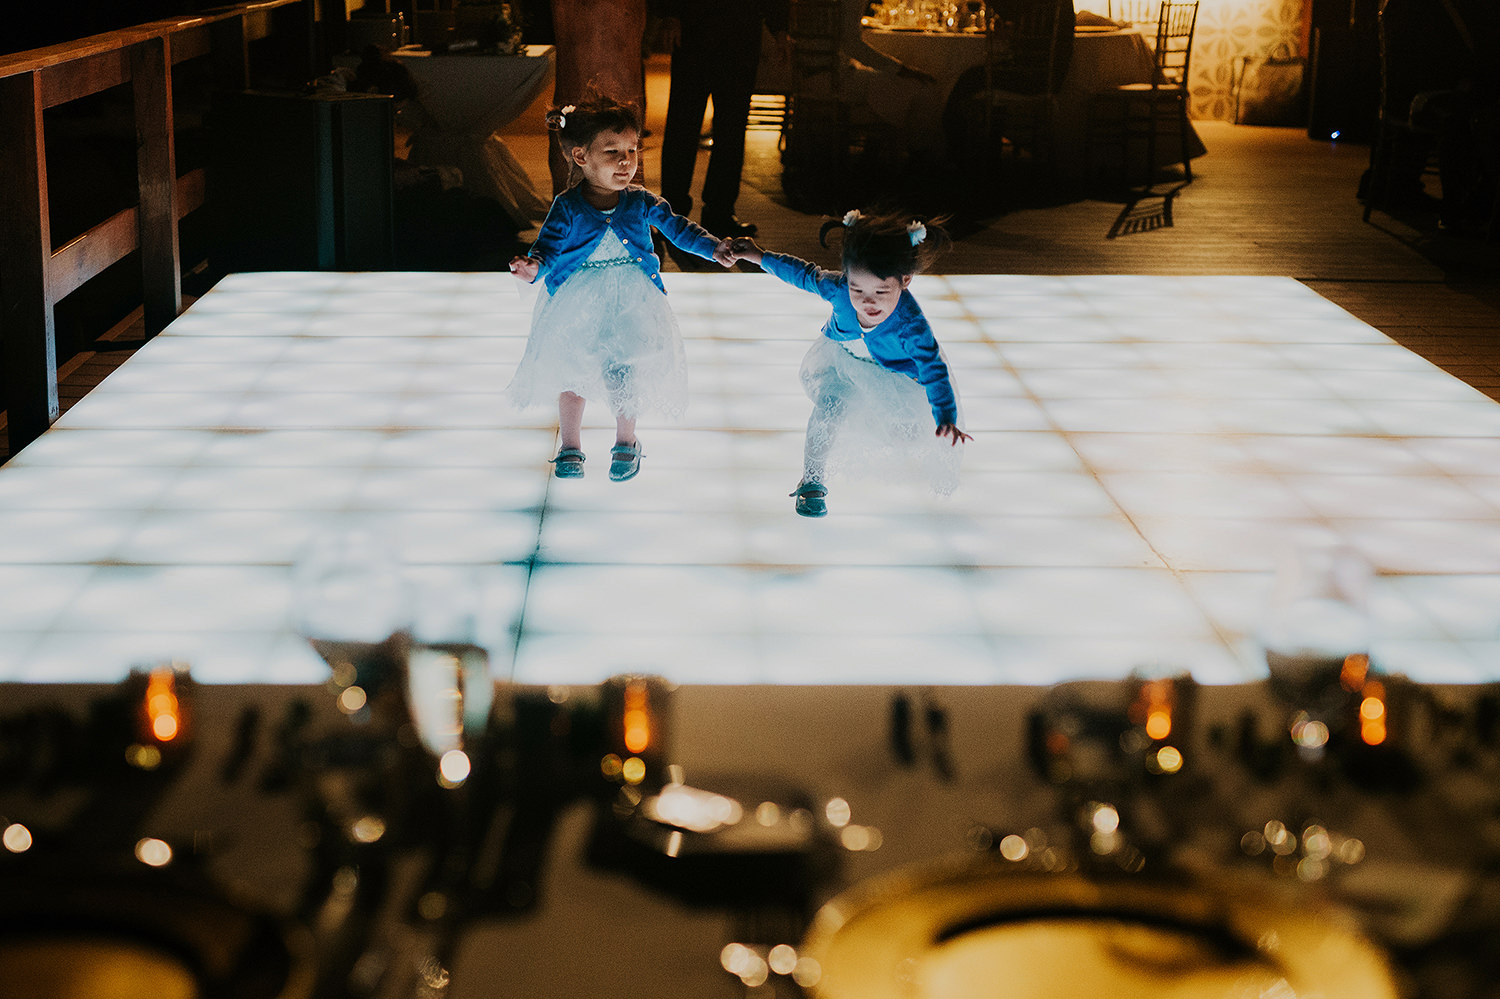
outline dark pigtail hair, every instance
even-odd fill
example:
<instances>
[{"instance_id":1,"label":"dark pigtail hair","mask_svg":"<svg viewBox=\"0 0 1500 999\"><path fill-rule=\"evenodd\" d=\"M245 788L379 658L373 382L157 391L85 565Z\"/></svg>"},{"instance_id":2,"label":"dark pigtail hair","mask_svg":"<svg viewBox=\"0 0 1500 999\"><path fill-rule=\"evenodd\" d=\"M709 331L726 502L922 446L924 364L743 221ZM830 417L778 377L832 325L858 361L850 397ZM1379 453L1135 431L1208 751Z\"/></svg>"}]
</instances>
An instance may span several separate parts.
<instances>
[{"instance_id":1,"label":"dark pigtail hair","mask_svg":"<svg viewBox=\"0 0 1500 999\"><path fill-rule=\"evenodd\" d=\"M587 147L599 133L609 131L622 131L632 130L639 133L642 127L640 113L633 104L622 102L600 92L590 85L583 98L574 104L553 107L547 112L546 121L548 129L556 133L558 142L566 153L570 147L580 146Z\"/></svg>"},{"instance_id":2,"label":"dark pigtail hair","mask_svg":"<svg viewBox=\"0 0 1500 999\"><path fill-rule=\"evenodd\" d=\"M874 212L867 214L855 209L840 219L829 220L820 228L819 242L826 247L828 233L836 228L843 228L842 265L845 271L857 266L878 278L907 277L923 272L952 242L944 227L947 218L923 219L895 212Z\"/></svg>"}]
</instances>

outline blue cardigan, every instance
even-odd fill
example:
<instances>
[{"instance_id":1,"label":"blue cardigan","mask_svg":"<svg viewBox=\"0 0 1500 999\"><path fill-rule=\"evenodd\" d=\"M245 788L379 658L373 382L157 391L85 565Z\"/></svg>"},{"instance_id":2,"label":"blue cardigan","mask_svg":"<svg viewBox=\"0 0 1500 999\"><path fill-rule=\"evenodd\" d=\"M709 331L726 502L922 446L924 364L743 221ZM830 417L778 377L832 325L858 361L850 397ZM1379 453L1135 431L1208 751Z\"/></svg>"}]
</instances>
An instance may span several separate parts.
<instances>
[{"instance_id":1,"label":"blue cardigan","mask_svg":"<svg viewBox=\"0 0 1500 999\"><path fill-rule=\"evenodd\" d=\"M957 406L948 371L931 328L914 297L904 290L891 315L873 329L862 329L849 296L847 277L843 273L829 271L789 254L765 252L760 263L764 270L790 285L817 294L832 305L832 312L821 333L836 341L863 339L873 359L887 369L910 377L921 385L926 393L937 425L957 423Z\"/></svg>"},{"instance_id":2,"label":"blue cardigan","mask_svg":"<svg viewBox=\"0 0 1500 999\"><path fill-rule=\"evenodd\" d=\"M650 230L653 226L675 245L694 254L711 260L718 241L704 229L684 217L674 214L666 201L643 188L633 186L623 190L615 211L607 214L591 206L584 197L581 183L559 195L554 200L528 255L540 261L540 273L545 275L548 292L553 293L586 261L607 230L613 228L635 261L665 295L665 288L660 277L660 261L654 251Z\"/></svg>"}]
</instances>

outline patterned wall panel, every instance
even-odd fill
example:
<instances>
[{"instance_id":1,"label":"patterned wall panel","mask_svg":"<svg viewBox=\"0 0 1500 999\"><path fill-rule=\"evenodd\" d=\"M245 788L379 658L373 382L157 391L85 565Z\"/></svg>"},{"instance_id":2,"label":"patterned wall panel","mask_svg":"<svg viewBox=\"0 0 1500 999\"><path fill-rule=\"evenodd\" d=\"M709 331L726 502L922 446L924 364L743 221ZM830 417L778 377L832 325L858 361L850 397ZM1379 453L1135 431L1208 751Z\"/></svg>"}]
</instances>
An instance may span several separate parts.
<instances>
[{"instance_id":1,"label":"patterned wall panel","mask_svg":"<svg viewBox=\"0 0 1500 999\"><path fill-rule=\"evenodd\" d=\"M1233 120L1235 111L1234 77L1238 58L1268 54L1284 42L1298 55L1306 56L1303 40L1304 0L1201 0L1194 40L1191 90L1192 102L1191 113L1194 118Z\"/></svg>"}]
</instances>

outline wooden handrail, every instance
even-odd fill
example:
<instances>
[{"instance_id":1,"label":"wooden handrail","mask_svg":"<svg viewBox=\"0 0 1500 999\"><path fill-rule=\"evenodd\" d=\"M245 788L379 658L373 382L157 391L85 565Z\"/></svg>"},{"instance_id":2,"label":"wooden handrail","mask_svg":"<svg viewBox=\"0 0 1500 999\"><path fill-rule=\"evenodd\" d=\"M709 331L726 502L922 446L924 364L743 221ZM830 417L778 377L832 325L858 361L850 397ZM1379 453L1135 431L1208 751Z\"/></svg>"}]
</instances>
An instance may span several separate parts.
<instances>
[{"instance_id":1,"label":"wooden handrail","mask_svg":"<svg viewBox=\"0 0 1500 999\"><path fill-rule=\"evenodd\" d=\"M5 392L10 454L44 432L59 415L54 308L62 298L132 252L141 251L146 336L156 334L181 312L181 267L177 222L204 202L203 170L176 175L172 66L187 59L213 53L219 64L215 84L226 89L243 89L250 84L249 43L271 34L270 12L302 4L312 18L317 0L257 0L183 17L160 20L29 51L0 56L0 272L0 374ZM139 204L112 215L61 247L52 248L43 111L128 83L134 90Z\"/></svg>"},{"instance_id":2,"label":"wooden handrail","mask_svg":"<svg viewBox=\"0 0 1500 999\"><path fill-rule=\"evenodd\" d=\"M123 49L149 39L158 38L236 18L243 19L253 14L299 3L304 0L260 0L256 2L240 4L189 16L159 20L22 52L0 55L0 77L30 72L92 56Z\"/></svg>"}]
</instances>

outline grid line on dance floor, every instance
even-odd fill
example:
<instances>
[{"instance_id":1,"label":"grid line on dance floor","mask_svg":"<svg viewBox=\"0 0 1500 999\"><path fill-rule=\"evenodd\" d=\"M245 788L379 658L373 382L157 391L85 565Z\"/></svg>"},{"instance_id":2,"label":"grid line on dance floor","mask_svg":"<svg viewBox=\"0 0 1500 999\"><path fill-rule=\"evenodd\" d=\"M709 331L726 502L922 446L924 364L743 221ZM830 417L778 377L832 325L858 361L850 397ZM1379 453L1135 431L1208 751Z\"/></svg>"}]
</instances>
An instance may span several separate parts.
<instances>
[{"instance_id":1,"label":"grid line on dance floor","mask_svg":"<svg viewBox=\"0 0 1500 999\"><path fill-rule=\"evenodd\" d=\"M534 292L502 274L270 273L227 277L0 471L0 680L109 680L134 663L181 658L206 682L313 682L325 669L290 628L290 567L316 536L360 526L390 540L421 585L482 591L484 624L502 673L533 683L591 682L627 670L658 672L685 683L1044 683L1147 669L1189 670L1203 682L1237 682L1262 673L1253 637L1280 549L1314 532L1350 544L1376 567L1371 596L1377 663L1423 680L1465 682L1500 677L1500 406L1288 278L956 275L919 277L912 286L944 345L971 433L959 492L945 499L897 476L831 483L829 518L808 522L790 511L808 405L797 380L801 358L828 306L760 274L665 274L686 343L693 399L682 422L642 419L643 473L626 484L606 480L613 419L596 403L585 420L586 478L551 480L556 412L508 410L500 394L523 350Z\"/></svg>"}]
</instances>

